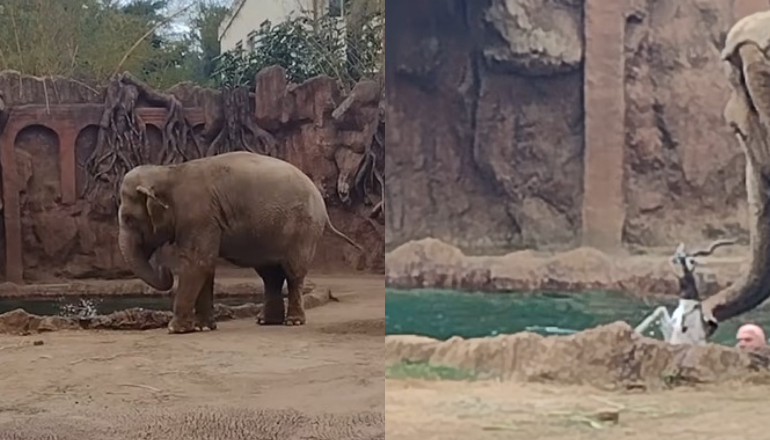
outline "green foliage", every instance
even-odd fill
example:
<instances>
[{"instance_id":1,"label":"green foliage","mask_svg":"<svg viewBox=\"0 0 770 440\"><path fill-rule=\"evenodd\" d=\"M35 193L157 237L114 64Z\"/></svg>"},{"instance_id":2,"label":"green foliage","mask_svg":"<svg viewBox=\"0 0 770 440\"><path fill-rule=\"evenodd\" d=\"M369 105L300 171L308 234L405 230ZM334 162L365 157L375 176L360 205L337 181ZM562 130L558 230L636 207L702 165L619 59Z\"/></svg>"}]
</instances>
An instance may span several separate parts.
<instances>
[{"instance_id":1,"label":"green foliage","mask_svg":"<svg viewBox=\"0 0 770 440\"><path fill-rule=\"evenodd\" d=\"M213 59L219 55L218 26L227 10L221 0L190 0L181 6L194 6L188 20L189 32L179 33L173 25L182 24L175 20L170 24L172 0L1 0L0 5L0 70L9 69L36 76L63 75L94 83L104 83L118 70L131 72L154 87L164 88L182 81L207 82L211 75Z\"/></svg>"},{"instance_id":2,"label":"green foliage","mask_svg":"<svg viewBox=\"0 0 770 440\"><path fill-rule=\"evenodd\" d=\"M225 87L234 87L252 84L257 72L266 67L277 65L286 69L288 80L298 83L319 75L324 75L337 79L344 86L348 86L363 78L373 77L381 68L383 56L384 15L381 10L373 9L353 20L350 15L342 19L332 17L327 14L315 17L308 13L292 18L273 26L267 25L257 31L253 51L232 51L222 54L217 60L213 78L218 85Z\"/></svg>"},{"instance_id":3,"label":"green foliage","mask_svg":"<svg viewBox=\"0 0 770 440\"><path fill-rule=\"evenodd\" d=\"M220 55L221 51L218 32L220 24L228 12L228 8L216 2L200 2L190 23L192 29L189 37L192 45L196 47L199 54L193 63L193 74L198 82L209 82L214 71L215 63L215 59Z\"/></svg>"},{"instance_id":4,"label":"green foliage","mask_svg":"<svg viewBox=\"0 0 770 440\"><path fill-rule=\"evenodd\" d=\"M37 76L54 75L71 75L90 80L100 80L106 77L110 68L115 69L122 56L147 29L146 24L140 19L96 0L4 0L0 5L0 69L12 69ZM145 48L139 47L135 58L126 63L126 68L138 68L137 58L143 53Z\"/></svg>"},{"instance_id":5,"label":"green foliage","mask_svg":"<svg viewBox=\"0 0 770 440\"><path fill-rule=\"evenodd\" d=\"M345 17L337 18L308 12L258 32L255 51L248 53L228 53L221 56L218 35L219 26L228 11L228 0L2 0L0 4L0 70L10 69L37 76L59 75L73 77L87 82L104 83L117 71L128 71L155 88L164 88L182 81L192 81L202 85L223 86L250 85L259 70L270 65L283 65L292 81L300 82L317 75L327 75L337 79L344 87L380 71L384 62L384 0L345 0ZM182 23L173 14L185 6L191 6ZM179 30L183 23L188 30Z\"/></svg>"},{"instance_id":6,"label":"green foliage","mask_svg":"<svg viewBox=\"0 0 770 440\"><path fill-rule=\"evenodd\" d=\"M477 375L472 372L457 368L446 366L434 365L424 362L402 362L388 366L386 370L386 378L403 379L410 378L415 379L436 380L471 381L477 379Z\"/></svg>"}]
</instances>

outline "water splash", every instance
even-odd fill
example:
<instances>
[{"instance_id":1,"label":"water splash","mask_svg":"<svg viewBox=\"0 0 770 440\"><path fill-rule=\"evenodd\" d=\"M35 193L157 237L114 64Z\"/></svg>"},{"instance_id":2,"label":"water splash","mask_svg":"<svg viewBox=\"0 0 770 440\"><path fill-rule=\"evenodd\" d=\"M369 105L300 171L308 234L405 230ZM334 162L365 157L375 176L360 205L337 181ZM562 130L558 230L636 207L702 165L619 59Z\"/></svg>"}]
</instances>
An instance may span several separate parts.
<instances>
[{"instance_id":1,"label":"water splash","mask_svg":"<svg viewBox=\"0 0 770 440\"><path fill-rule=\"evenodd\" d=\"M101 300L93 299L80 299L75 303L68 303L60 304L58 315L63 317L80 319L82 320L87 319L91 319L98 315L98 306ZM64 301L64 299L60 299L60 301Z\"/></svg>"}]
</instances>

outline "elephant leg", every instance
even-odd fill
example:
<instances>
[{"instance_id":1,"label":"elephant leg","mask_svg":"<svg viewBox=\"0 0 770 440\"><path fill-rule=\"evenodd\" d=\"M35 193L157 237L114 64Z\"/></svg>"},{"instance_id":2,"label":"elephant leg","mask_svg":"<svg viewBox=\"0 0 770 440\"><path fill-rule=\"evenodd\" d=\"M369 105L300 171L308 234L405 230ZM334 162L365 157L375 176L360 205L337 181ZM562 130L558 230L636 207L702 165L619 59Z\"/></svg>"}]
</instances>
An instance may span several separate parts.
<instances>
[{"instance_id":1,"label":"elephant leg","mask_svg":"<svg viewBox=\"0 0 770 440\"><path fill-rule=\"evenodd\" d=\"M306 324L306 318L303 301L302 290L309 266L313 260L315 254L316 244L321 234L313 241L303 246L299 246L300 252L287 262L284 267L287 278L288 304L287 315L284 324L290 326Z\"/></svg>"},{"instance_id":2,"label":"elephant leg","mask_svg":"<svg viewBox=\"0 0 770 440\"><path fill-rule=\"evenodd\" d=\"M300 276L293 276L289 275L287 278L288 302L288 307L286 319L284 320L284 324L289 326L300 325L304 325L306 321L305 313L303 303L302 291L305 275Z\"/></svg>"},{"instance_id":3,"label":"elephant leg","mask_svg":"<svg viewBox=\"0 0 770 440\"><path fill-rule=\"evenodd\" d=\"M195 328L194 310L197 299L206 281L207 275L205 270L186 268L180 272L179 281L179 286L174 297L173 308L173 317L168 326L168 332L174 334L180 334L194 332Z\"/></svg>"},{"instance_id":4,"label":"elephant leg","mask_svg":"<svg viewBox=\"0 0 770 440\"><path fill-rule=\"evenodd\" d=\"M169 333L189 333L195 331L195 307L199 297L204 291L208 282L213 283L219 246L217 230L202 230L198 229L195 234L188 235L179 240L177 246L180 258L179 285L174 299L173 310L173 317L168 326Z\"/></svg>"},{"instance_id":5,"label":"elephant leg","mask_svg":"<svg viewBox=\"0 0 770 440\"><path fill-rule=\"evenodd\" d=\"M285 310L282 292L283 286L286 279L286 275L283 269L280 265L275 265L256 268L255 269L262 279L265 287L265 301L262 309L256 318L259 325L270 325L283 324L285 317Z\"/></svg>"},{"instance_id":6,"label":"elephant leg","mask_svg":"<svg viewBox=\"0 0 770 440\"><path fill-rule=\"evenodd\" d=\"M198 295L195 306L195 312L197 320L197 324L200 329L207 328L212 331L217 329L217 326L214 315L214 296L213 292L214 284L214 274L212 273L205 281L201 290Z\"/></svg>"}]
</instances>

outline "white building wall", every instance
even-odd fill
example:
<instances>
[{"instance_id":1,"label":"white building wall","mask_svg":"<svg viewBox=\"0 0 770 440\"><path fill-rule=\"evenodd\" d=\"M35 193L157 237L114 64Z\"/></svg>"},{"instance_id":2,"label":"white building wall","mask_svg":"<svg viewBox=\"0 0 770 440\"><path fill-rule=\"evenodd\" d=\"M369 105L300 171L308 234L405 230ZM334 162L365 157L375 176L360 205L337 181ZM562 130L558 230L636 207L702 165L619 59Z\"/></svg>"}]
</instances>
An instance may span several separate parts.
<instances>
[{"instance_id":1,"label":"white building wall","mask_svg":"<svg viewBox=\"0 0 770 440\"><path fill-rule=\"evenodd\" d=\"M244 49L248 49L248 38L250 33L259 29L262 23L268 20L274 25L280 23L293 14L297 14L302 10L310 11L313 7L314 0L234 0L229 13L220 25L219 34L222 53L236 48L240 41ZM328 5L328 0L317 0L318 8L324 8ZM319 13L325 10L321 9Z\"/></svg>"}]
</instances>

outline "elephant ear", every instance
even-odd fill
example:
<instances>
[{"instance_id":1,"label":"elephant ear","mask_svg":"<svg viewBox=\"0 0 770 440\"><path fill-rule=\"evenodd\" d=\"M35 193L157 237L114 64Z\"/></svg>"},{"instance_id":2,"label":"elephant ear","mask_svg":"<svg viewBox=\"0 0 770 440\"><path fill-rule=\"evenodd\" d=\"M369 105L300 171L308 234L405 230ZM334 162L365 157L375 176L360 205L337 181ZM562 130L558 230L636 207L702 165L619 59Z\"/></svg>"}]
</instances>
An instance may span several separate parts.
<instances>
[{"instance_id":1,"label":"elephant ear","mask_svg":"<svg viewBox=\"0 0 770 440\"><path fill-rule=\"evenodd\" d=\"M158 197L152 188L148 188L140 185L135 189L140 193L146 195L146 206L149 218L151 220L154 232L158 232L164 222L164 218L168 212L169 205Z\"/></svg>"}]
</instances>

